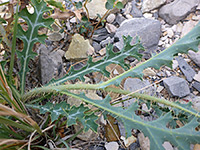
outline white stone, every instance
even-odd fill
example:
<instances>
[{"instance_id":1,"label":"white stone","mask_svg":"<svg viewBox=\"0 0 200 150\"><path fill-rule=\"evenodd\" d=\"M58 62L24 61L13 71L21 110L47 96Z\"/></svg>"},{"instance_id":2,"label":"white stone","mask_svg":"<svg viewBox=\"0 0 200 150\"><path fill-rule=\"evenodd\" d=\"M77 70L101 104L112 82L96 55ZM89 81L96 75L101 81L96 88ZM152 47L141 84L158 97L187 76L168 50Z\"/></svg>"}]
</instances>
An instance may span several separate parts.
<instances>
[{"instance_id":1,"label":"white stone","mask_svg":"<svg viewBox=\"0 0 200 150\"><path fill-rule=\"evenodd\" d=\"M168 34L167 34L169 38L172 38L174 35L174 33L172 29L170 27L167 31Z\"/></svg>"},{"instance_id":2,"label":"white stone","mask_svg":"<svg viewBox=\"0 0 200 150\"><path fill-rule=\"evenodd\" d=\"M171 46L170 44L166 44L165 47L167 48Z\"/></svg>"},{"instance_id":3,"label":"white stone","mask_svg":"<svg viewBox=\"0 0 200 150\"><path fill-rule=\"evenodd\" d=\"M196 16L194 16L193 15L192 20L196 21L199 21L200 19L200 15Z\"/></svg>"},{"instance_id":4,"label":"white stone","mask_svg":"<svg viewBox=\"0 0 200 150\"><path fill-rule=\"evenodd\" d=\"M150 150L150 142L148 137L145 137L143 133L139 133L138 136L138 138L141 150Z\"/></svg>"},{"instance_id":5,"label":"white stone","mask_svg":"<svg viewBox=\"0 0 200 150\"><path fill-rule=\"evenodd\" d=\"M199 113L200 111L200 96L196 96L192 101L194 109L196 109Z\"/></svg>"},{"instance_id":6,"label":"white stone","mask_svg":"<svg viewBox=\"0 0 200 150\"><path fill-rule=\"evenodd\" d=\"M199 70L198 74L195 74L194 79L195 80L199 82L200 82L200 72Z\"/></svg>"},{"instance_id":7,"label":"white stone","mask_svg":"<svg viewBox=\"0 0 200 150\"><path fill-rule=\"evenodd\" d=\"M173 60L173 62L172 66L173 70L177 68L178 66L178 61L177 60Z\"/></svg>"},{"instance_id":8,"label":"white stone","mask_svg":"<svg viewBox=\"0 0 200 150\"><path fill-rule=\"evenodd\" d=\"M175 32L176 32L177 28L177 25L174 25L170 28Z\"/></svg>"},{"instance_id":9,"label":"white stone","mask_svg":"<svg viewBox=\"0 0 200 150\"><path fill-rule=\"evenodd\" d=\"M109 33L115 33L117 29L117 27L116 27L112 24L106 23L106 27L105 27Z\"/></svg>"},{"instance_id":10,"label":"white stone","mask_svg":"<svg viewBox=\"0 0 200 150\"><path fill-rule=\"evenodd\" d=\"M165 142L161 145L166 149L164 150L174 150L172 146L169 142Z\"/></svg>"},{"instance_id":11,"label":"white stone","mask_svg":"<svg viewBox=\"0 0 200 150\"><path fill-rule=\"evenodd\" d=\"M88 10L90 17L91 18L96 18L97 14L98 14L102 17L105 13L107 10L105 7L105 5L107 1L108 0L92 0L92 1L87 3L86 6Z\"/></svg>"},{"instance_id":12,"label":"white stone","mask_svg":"<svg viewBox=\"0 0 200 150\"><path fill-rule=\"evenodd\" d=\"M76 23L76 18L74 16L71 20L70 18L70 22L72 23Z\"/></svg>"},{"instance_id":13,"label":"white stone","mask_svg":"<svg viewBox=\"0 0 200 150\"><path fill-rule=\"evenodd\" d=\"M110 23L114 22L115 18L116 18L115 14L110 14L106 19L108 23Z\"/></svg>"},{"instance_id":14,"label":"white stone","mask_svg":"<svg viewBox=\"0 0 200 150\"><path fill-rule=\"evenodd\" d=\"M167 38L167 36L165 36L160 39L163 41L165 41Z\"/></svg>"},{"instance_id":15,"label":"white stone","mask_svg":"<svg viewBox=\"0 0 200 150\"><path fill-rule=\"evenodd\" d=\"M165 43L160 40L158 44L158 46L161 46Z\"/></svg>"},{"instance_id":16,"label":"white stone","mask_svg":"<svg viewBox=\"0 0 200 150\"><path fill-rule=\"evenodd\" d=\"M187 22L186 22L183 27L181 37L185 36L185 35L193 29L198 22L196 21L191 20Z\"/></svg>"},{"instance_id":17,"label":"white stone","mask_svg":"<svg viewBox=\"0 0 200 150\"><path fill-rule=\"evenodd\" d=\"M133 143L137 141L137 140L138 139L133 136L131 136L126 139L125 137L121 136L121 138L123 141L126 147L128 147Z\"/></svg>"},{"instance_id":18,"label":"white stone","mask_svg":"<svg viewBox=\"0 0 200 150\"><path fill-rule=\"evenodd\" d=\"M163 86L158 86L157 88L157 92L161 92L164 88Z\"/></svg>"},{"instance_id":19,"label":"white stone","mask_svg":"<svg viewBox=\"0 0 200 150\"><path fill-rule=\"evenodd\" d=\"M176 31L178 32L182 32L183 26L183 25L180 21L177 25Z\"/></svg>"},{"instance_id":20,"label":"white stone","mask_svg":"<svg viewBox=\"0 0 200 150\"><path fill-rule=\"evenodd\" d=\"M130 2L128 3L127 3L124 9L125 9L124 15L130 14L130 13L132 9L132 3Z\"/></svg>"},{"instance_id":21,"label":"white stone","mask_svg":"<svg viewBox=\"0 0 200 150\"><path fill-rule=\"evenodd\" d=\"M119 146L117 142L108 142L110 143L106 143L105 146L106 150L118 150L119 148Z\"/></svg>"},{"instance_id":22,"label":"white stone","mask_svg":"<svg viewBox=\"0 0 200 150\"><path fill-rule=\"evenodd\" d=\"M148 69L143 70L143 73L145 77L149 76L153 76L157 74L150 68L146 68Z\"/></svg>"},{"instance_id":23,"label":"white stone","mask_svg":"<svg viewBox=\"0 0 200 150\"><path fill-rule=\"evenodd\" d=\"M149 12L149 11L159 7L165 3L167 1L165 0L143 0L142 7L142 11L145 12Z\"/></svg>"},{"instance_id":24,"label":"white stone","mask_svg":"<svg viewBox=\"0 0 200 150\"><path fill-rule=\"evenodd\" d=\"M100 55L102 56L106 54L106 48L102 48L99 52Z\"/></svg>"},{"instance_id":25,"label":"white stone","mask_svg":"<svg viewBox=\"0 0 200 150\"><path fill-rule=\"evenodd\" d=\"M167 70L166 69L166 74L167 76L171 76L171 73Z\"/></svg>"},{"instance_id":26,"label":"white stone","mask_svg":"<svg viewBox=\"0 0 200 150\"><path fill-rule=\"evenodd\" d=\"M125 17L128 19L132 19L133 18L130 14L126 14Z\"/></svg>"},{"instance_id":27,"label":"white stone","mask_svg":"<svg viewBox=\"0 0 200 150\"><path fill-rule=\"evenodd\" d=\"M146 18L152 19L153 17L154 16L150 13L146 13L142 15Z\"/></svg>"}]
</instances>

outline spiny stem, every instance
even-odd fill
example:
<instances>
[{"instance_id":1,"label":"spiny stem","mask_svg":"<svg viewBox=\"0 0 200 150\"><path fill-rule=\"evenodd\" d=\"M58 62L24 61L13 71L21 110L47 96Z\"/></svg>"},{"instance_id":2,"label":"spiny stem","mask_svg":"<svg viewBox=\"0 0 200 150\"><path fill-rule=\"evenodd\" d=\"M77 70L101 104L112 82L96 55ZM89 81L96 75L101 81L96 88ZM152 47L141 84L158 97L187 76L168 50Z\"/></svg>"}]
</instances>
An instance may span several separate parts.
<instances>
[{"instance_id":1,"label":"spiny stem","mask_svg":"<svg viewBox=\"0 0 200 150\"><path fill-rule=\"evenodd\" d=\"M191 114L195 116L200 118L200 115L187 109L186 109L179 105L174 103L175 102L171 102L164 99L162 99L147 95L148 94L132 93L130 91L114 88L109 87L103 88L98 88L100 87L97 83L96 85L88 84L70 84L68 85L50 86L48 86L31 90L22 97L23 101L27 101L32 95L37 95L43 93L57 92L62 93L63 91L70 90L101 90L103 91L116 93L125 95L129 94L131 96L135 98L146 100L163 104L182 110Z\"/></svg>"}]
</instances>

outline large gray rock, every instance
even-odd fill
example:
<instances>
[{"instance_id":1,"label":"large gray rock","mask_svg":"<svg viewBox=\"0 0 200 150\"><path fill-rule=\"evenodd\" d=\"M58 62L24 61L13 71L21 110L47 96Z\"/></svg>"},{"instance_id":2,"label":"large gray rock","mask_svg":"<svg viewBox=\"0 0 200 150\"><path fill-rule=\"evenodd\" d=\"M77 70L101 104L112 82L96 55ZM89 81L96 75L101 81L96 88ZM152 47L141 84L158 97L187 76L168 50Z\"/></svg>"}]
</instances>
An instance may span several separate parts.
<instances>
[{"instance_id":1,"label":"large gray rock","mask_svg":"<svg viewBox=\"0 0 200 150\"><path fill-rule=\"evenodd\" d=\"M165 0L143 0L142 7L142 11L144 12L148 12L159 7L165 3L167 1Z\"/></svg>"},{"instance_id":2,"label":"large gray rock","mask_svg":"<svg viewBox=\"0 0 200 150\"><path fill-rule=\"evenodd\" d=\"M173 76L171 77L170 77L166 79L163 80L164 85L168 92L173 96L180 97L180 98L188 95L189 93L190 95L190 90L188 85L186 81L187 80L185 80L182 78Z\"/></svg>"},{"instance_id":3,"label":"large gray rock","mask_svg":"<svg viewBox=\"0 0 200 150\"><path fill-rule=\"evenodd\" d=\"M164 19L167 23L171 24L175 24L179 22L181 20L185 18L189 13L193 12L198 5L199 4L199 0L175 0L175 1L162 7L161 8L159 11L159 16Z\"/></svg>"},{"instance_id":4,"label":"large gray rock","mask_svg":"<svg viewBox=\"0 0 200 150\"><path fill-rule=\"evenodd\" d=\"M195 75L196 74L192 67L181 57L178 57L177 59L179 66L180 70L182 71L185 76L187 80L187 81L192 82L193 78Z\"/></svg>"},{"instance_id":5,"label":"large gray rock","mask_svg":"<svg viewBox=\"0 0 200 150\"><path fill-rule=\"evenodd\" d=\"M134 37L132 43L130 44L134 44L136 35L137 36L139 36L143 45L149 52L153 52L157 47L157 45L159 41L161 33L161 25L159 21L151 19L143 18L132 18L134 19L129 19L124 21L120 26L117 31L115 35L115 38L119 38L119 42L114 45L119 49L122 49L123 47L123 40L122 35L126 36L130 35L130 36Z\"/></svg>"},{"instance_id":6,"label":"large gray rock","mask_svg":"<svg viewBox=\"0 0 200 150\"><path fill-rule=\"evenodd\" d=\"M147 94L152 96L156 94L156 91L154 87L152 86L150 86L150 82L146 80L143 81L139 79L135 78L128 78L124 83L124 89L127 90L131 91L132 92L137 92ZM128 100L124 102L124 106L127 107L131 105L135 100L135 98Z\"/></svg>"},{"instance_id":7,"label":"large gray rock","mask_svg":"<svg viewBox=\"0 0 200 150\"><path fill-rule=\"evenodd\" d=\"M193 60L200 68L200 51L198 52L197 53L191 50L188 52L190 59L191 57L192 62Z\"/></svg>"},{"instance_id":8,"label":"large gray rock","mask_svg":"<svg viewBox=\"0 0 200 150\"><path fill-rule=\"evenodd\" d=\"M194 81L194 84L193 82L192 87L199 91L200 93L200 82Z\"/></svg>"},{"instance_id":9,"label":"large gray rock","mask_svg":"<svg viewBox=\"0 0 200 150\"><path fill-rule=\"evenodd\" d=\"M48 82L54 78L59 78L63 76L64 74L63 63L62 59L63 53L62 54L61 50L55 51L50 52L50 48L46 47L45 45L41 44L39 48L39 54L40 52L39 59L39 71L40 81L43 85L48 83Z\"/></svg>"},{"instance_id":10,"label":"large gray rock","mask_svg":"<svg viewBox=\"0 0 200 150\"><path fill-rule=\"evenodd\" d=\"M139 18L143 16L142 11L136 7L136 2L133 0L132 3L132 8L130 14L131 14L133 18Z\"/></svg>"}]
</instances>

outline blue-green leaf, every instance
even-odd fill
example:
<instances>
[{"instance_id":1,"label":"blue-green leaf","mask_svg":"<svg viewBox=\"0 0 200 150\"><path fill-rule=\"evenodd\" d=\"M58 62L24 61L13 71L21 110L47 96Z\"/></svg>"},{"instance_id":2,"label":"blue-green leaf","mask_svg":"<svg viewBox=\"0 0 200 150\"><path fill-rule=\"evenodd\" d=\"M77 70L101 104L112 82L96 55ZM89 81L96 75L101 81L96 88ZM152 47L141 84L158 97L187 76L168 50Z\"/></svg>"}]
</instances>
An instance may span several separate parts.
<instances>
[{"instance_id":1,"label":"blue-green leaf","mask_svg":"<svg viewBox=\"0 0 200 150\"><path fill-rule=\"evenodd\" d=\"M17 51L18 58L20 59L21 64L21 68L19 73L20 77L21 94L23 94L25 89L25 81L26 75L29 70L28 65L29 60L34 58L37 54L31 50L36 42L44 43L45 38L46 40L46 35L38 35L38 29L41 27L45 27L50 28L50 26L53 22L53 20L52 18L44 19L43 17L44 13L52 9L49 7L47 7L46 3L42 0L39 2L36 0L32 0L31 3L34 9L34 13L32 14L29 13L26 7L19 13L19 17L23 18L26 22L28 25L28 30L26 31L23 30L21 26L22 25L18 25L18 30L17 37L21 39L23 41L24 45L24 47L22 51Z\"/></svg>"}]
</instances>

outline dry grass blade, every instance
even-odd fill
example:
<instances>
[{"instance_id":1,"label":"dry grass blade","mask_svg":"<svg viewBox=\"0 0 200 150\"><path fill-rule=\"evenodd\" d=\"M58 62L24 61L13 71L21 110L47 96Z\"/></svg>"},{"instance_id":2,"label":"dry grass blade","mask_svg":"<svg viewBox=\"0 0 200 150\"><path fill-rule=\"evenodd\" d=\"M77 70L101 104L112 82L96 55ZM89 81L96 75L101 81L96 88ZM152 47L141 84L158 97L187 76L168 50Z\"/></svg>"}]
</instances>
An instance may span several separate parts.
<instances>
[{"instance_id":1,"label":"dry grass blade","mask_svg":"<svg viewBox=\"0 0 200 150\"><path fill-rule=\"evenodd\" d=\"M0 146L6 145L5 146L0 148L3 149L7 149L7 148L19 145L21 145L27 142L27 140L23 140L9 139L0 139Z\"/></svg>"},{"instance_id":2,"label":"dry grass blade","mask_svg":"<svg viewBox=\"0 0 200 150\"><path fill-rule=\"evenodd\" d=\"M27 115L22 113L17 112L14 110L8 107L1 104L0 105L0 115L3 116L14 116L18 118L22 118L23 120L24 121L33 127L40 133L41 133L41 131L38 125L35 121L30 118L31 117Z\"/></svg>"}]
</instances>

